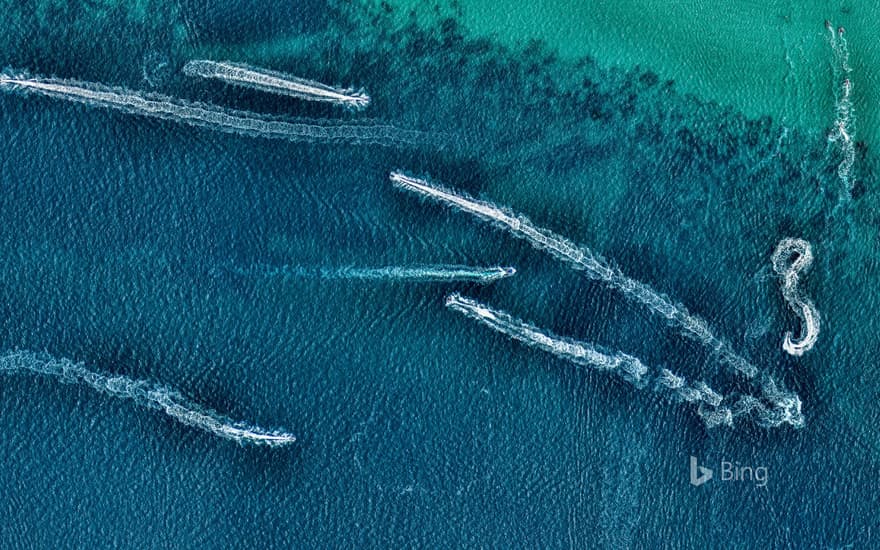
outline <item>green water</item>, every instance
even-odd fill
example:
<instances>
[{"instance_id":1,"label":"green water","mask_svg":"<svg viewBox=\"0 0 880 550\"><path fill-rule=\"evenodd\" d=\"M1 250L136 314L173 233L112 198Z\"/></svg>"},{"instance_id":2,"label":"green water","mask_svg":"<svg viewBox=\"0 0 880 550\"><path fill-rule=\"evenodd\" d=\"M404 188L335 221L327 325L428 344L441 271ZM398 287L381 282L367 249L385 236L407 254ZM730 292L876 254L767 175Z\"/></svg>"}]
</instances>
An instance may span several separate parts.
<instances>
[{"instance_id":1,"label":"green water","mask_svg":"<svg viewBox=\"0 0 880 550\"><path fill-rule=\"evenodd\" d=\"M420 0L388 0L403 22L414 15L425 25L437 18L453 16L471 32L516 48L536 38L563 58L574 59L589 55L601 65L628 68L639 65L657 73L661 78L674 80L677 90L736 108L748 116L771 115L785 125L816 129L828 128L834 119L833 83L830 64L831 52L823 19L847 28L857 122L857 138L874 144L880 142L880 90L876 60L880 59L880 46L873 29L880 16L880 4L869 1L832 2L817 0L796 2L780 0L728 2L643 0L615 1L548 0L540 2L506 2L502 8L493 0L463 0L454 2L455 7L437 7L437 3Z\"/></svg>"}]
</instances>

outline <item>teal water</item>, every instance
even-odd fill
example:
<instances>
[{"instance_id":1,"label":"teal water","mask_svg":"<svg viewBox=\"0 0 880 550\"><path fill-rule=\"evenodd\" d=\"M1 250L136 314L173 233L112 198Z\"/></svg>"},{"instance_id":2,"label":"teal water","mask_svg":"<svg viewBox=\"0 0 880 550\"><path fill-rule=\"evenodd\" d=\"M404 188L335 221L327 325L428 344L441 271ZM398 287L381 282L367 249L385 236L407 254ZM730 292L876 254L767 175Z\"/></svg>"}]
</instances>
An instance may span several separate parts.
<instances>
[{"instance_id":1,"label":"teal water","mask_svg":"<svg viewBox=\"0 0 880 550\"><path fill-rule=\"evenodd\" d=\"M39 74L110 84L271 115L350 121L368 118L443 136L415 150L352 144L293 143L217 132L34 95L2 94L0 236L0 339L4 349L32 350L83 362L96 370L175 387L202 405L260 426L284 427L298 438L282 450L238 445L86 387L33 376L5 376L0 387L2 545L6 547L381 547L396 546L607 547L869 547L877 542L877 407L876 330L874 178L877 156L861 147L852 201L841 203L837 151L820 131L788 126L686 95L647 68L607 69L590 60L563 61L536 44L522 52L465 36L453 19L428 28L317 1L270 7L248 0L214 7L193 0L166 9L10 10L19 41L3 47L9 65ZM553 332L637 357L727 391L751 391L748 383L719 365L718 357L619 292L470 217L397 190L387 180L392 169L420 174L515 211L605 256L631 278L650 284L701 317L737 351L802 397L805 428L764 429L745 422L707 430L693 408L498 335L443 306L447 292L458 291ZM178 69L206 52L291 37L285 53L270 68L335 85L364 86L373 100L362 114L187 78ZM368 279L217 277L217 267L241 266L516 266L516 275L487 286L470 283L387 284ZM798 359L782 351L783 334L799 326L770 263L773 250L785 236L812 242L815 262L799 283L824 317L816 348ZM768 485L721 480L721 460L768 467ZM715 469L717 479L697 488L688 483L689 456ZM264 59L232 59L259 66Z\"/></svg>"}]
</instances>

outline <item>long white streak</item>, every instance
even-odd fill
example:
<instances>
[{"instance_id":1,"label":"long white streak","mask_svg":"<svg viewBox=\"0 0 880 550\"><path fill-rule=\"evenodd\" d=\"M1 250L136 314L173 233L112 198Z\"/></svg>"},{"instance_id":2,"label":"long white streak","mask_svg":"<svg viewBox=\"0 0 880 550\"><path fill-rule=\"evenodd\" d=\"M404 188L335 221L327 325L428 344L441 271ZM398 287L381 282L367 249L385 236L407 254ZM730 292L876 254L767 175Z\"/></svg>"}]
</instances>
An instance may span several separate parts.
<instances>
[{"instance_id":1,"label":"long white streak","mask_svg":"<svg viewBox=\"0 0 880 550\"><path fill-rule=\"evenodd\" d=\"M336 280L344 279L411 282L473 282L483 284L488 284L514 275L517 270L513 267L494 266L490 267L477 267L458 265L392 266L368 268L360 267L325 268L313 268L283 265L279 266L259 264L249 267L235 267L223 268L237 275L286 278L314 278Z\"/></svg>"},{"instance_id":2,"label":"long white streak","mask_svg":"<svg viewBox=\"0 0 880 550\"><path fill-rule=\"evenodd\" d=\"M808 271L813 261L813 256L810 243L802 239L786 238L781 240L772 256L772 265L775 272L782 277L782 294L789 305L801 319L802 325L802 334L800 340L794 340L792 332L788 330L784 336L783 349L791 355L800 356L811 349L817 341L820 329L820 315L814 304L798 291L799 273Z\"/></svg>"},{"instance_id":3,"label":"long white streak","mask_svg":"<svg viewBox=\"0 0 880 550\"><path fill-rule=\"evenodd\" d=\"M594 346L588 343L558 336L515 318L505 312L493 309L472 299L464 297L457 293L446 296L446 306L498 331L526 344L551 353L576 364L593 368L612 371L638 387L643 387L646 383L645 377L649 369L636 358L622 353L609 353L597 350Z\"/></svg>"},{"instance_id":4,"label":"long white streak","mask_svg":"<svg viewBox=\"0 0 880 550\"><path fill-rule=\"evenodd\" d=\"M306 119L281 119L244 111L232 110L205 103L191 102L163 95L108 86L97 83L30 76L15 75L8 72L0 76L0 90L11 91L32 92L49 97L77 102L93 107L109 108L129 114L152 117L228 133L232 133L261 138L280 139L297 142L349 143L372 144L391 147L411 147L431 144L437 137L421 131L404 129L382 124L342 124Z\"/></svg>"},{"instance_id":5,"label":"long white streak","mask_svg":"<svg viewBox=\"0 0 880 550\"><path fill-rule=\"evenodd\" d=\"M709 429L720 425L733 426L735 418L745 417L765 428L778 427L787 424L797 428L804 427L804 420L801 410L801 402L797 394L780 390L772 379L764 379L759 396L733 394L725 396L712 389L704 381L690 383L683 377L666 368L654 369L648 367L635 357L619 352L601 350L589 343L558 336L475 300L454 293L446 297L446 306L498 332L576 364L600 370L615 372L638 388L651 387L673 401L686 403L696 406L698 414Z\"/></svg>"},{"instance_id":6,"label":"long white streak","mask_svg":"<svg viewBox=\"0 0 880 550\"><path fill-rule=\"evenodd\" d=\"M296 436L282 431L265 429L232 420L210 409L205 408L191 401L174 389L122 376L107 375L89 370L82 365L66 359L27 351L11 351L0 356L0 371L21 371L54 376L65 382L81 382L94 389L115 397L131 399L140 405L151 408L161 410L179 422L240 444L253 444L274 447L287 445L296 441Z\"/></svg>"},{"instance_id":7,"label":"long white streak","mask_svg":"<svg viewBox=\"0 0 880 550\"><path fill-rule=\"evenodd\" d=\"M546 229L537 227L526 217L491 203L474 199L463 193L451 190L399 172L391 172L390 178L394 185L441 202L489 222L528 242L537 249L543 250L578 270L619 290L626 296L642 304L681 328L683 334L707 346L716 352L720 359L751 379L757 372L757 368L735 352L730 345L713 334L704 320L690 313L683 305L674 303L667 297L657 292L645 284L628 277L598 254Z\"/></svg>"},{"instance_id":8,"label":"long white streak","mask_svg":"<svg viewBox=\"0 0 880 550\"><path fill-rule=\"evenodd\" d=\"M270 93L285 95L311 101L327 102L357 110L365 109L370 103L370 97L362 90L332 87L322 83L279 72L238 63L207 60L191 60L184 65L183 72L188 76L213 79Z\"/></svg>"},{"instance_id":9,"label":"long white streak","mask_svg":"<svg viewBox=\"0 0 880 550\"><path fill-rule=\"evenodd\" d=\"M474 282L486 284L514 275L517 271L512 267L475 267L451 265L439 265L435 266L413 267L359 268L349 268L329 273L330 276L338 276L345 278L375 280L392 280L422 282Z\"/></svg>"},{"instance_id":10,"label":"long white streak","mask_svg":"<svg viewBox=\"0 0 880 550\"><path fill-rule=\"evenodd\" d=\"M830 21L825 20L825 26L829 33L829 40L834 56L832 68L835 81L836 117L831 131L828 136L828 141L838 143L843 158L838 166L838 175L843 187L842 198L846 199L850 198L854 183L851 173L855 162L855 133L854 114L852 99L852 83L849 77L851 71L847 41L844 37L845 30L842 26L835 29Z\"/></svg>"}]
</instances>

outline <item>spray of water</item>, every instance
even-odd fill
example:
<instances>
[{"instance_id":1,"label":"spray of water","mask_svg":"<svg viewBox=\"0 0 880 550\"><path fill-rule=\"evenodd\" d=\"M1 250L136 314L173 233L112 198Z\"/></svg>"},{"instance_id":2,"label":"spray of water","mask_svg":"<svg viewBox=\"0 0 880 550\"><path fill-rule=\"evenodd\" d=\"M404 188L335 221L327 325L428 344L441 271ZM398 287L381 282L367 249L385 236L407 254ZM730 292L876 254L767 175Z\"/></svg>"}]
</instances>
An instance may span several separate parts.
<instances>
[{"instance_id":1,"label":"spray of water","mask_svg":"<svg viewBox=\"0 0 880 550\"><path fill-rule=\"evenodd\" d=\"M117 375L109 375L89 370L81 364L62 358L26 351L13 351L0 355L0 371L12 373L17 372L26 372L51 376L65 382L82 383L96 390L115 397L130 399L142 406L162 411L179 422L240 444L251 444L278 447L291 444L297 440L292 434L277 430L268 430L229 419L215 411L198 405L174 389L144 381Z\"/></svg>"},{"instance_id":2,"label":"spray of water","mask_svg":"<svg viewBox=\"0 0 880 550\"><path fill-rule=\"evenodd\" d=\"M838 144L842 158L838 168L838 176L842 186L842 198L850 198L854 183L852 172L855 161L855 120L852 101L852 82L850 78L851 68L849 64L849 55L847 42L844 36L846 30L842 27L834 28L829 20L825 24L833 54L832 70L835 82L835 120L828 136L829 142Z\"/></svg>"},{"instance_id":3,"label":"spray of water","mask_svg":"<svg viewBox=\"0 0 880 550\"><path fill-rule=\"evenodd\" d=\"M680 328L684 335L705 345L717 353L720 360L732 366L735 370L749 378L754 377L758 371L756 367L734 351L730 344L714 335L705 321L689 312L682 304L676 303L645 284L627 276L601 256L592 251L548 230L535 226L528 218L491 203L474 199L461 192L448 189L399 172L391 172L390 179L398 187L440 202L489 222L515 236L524 239L536 248L547 252L575 269L620 291L626 296L666 319L670 323Z\"/></svg>"},{"instance_id":4,"label":"spray of water","mask_svg":"<svg viewBox=\"0 0 880 550\"><path fill-rule=\"evenodd\" d=\"M499 332L530 346L547 352L578 365L616 374L637 388L650 388L661 393L673 402L684 402L696 407L698 414L708 428L721 425L732 426L737 418L750 419L761 427L778 427L786 424L799 428L804 426L800 398L794 393L781 390L776 382L764 376L758 396L733 394L726 396L712 389L703 381L690 382L667 368L650 368L635 357L620 352L603 350L589 343L558 336L470 298L454 293L446 297L447 307Z\"/></svg>"},{"instance_id":5,"label":"spray of water","mask_svg":"<svg viewBox=\"0 0 880 550\"><path fill-rule=\"evenodd\" d=\"M0 91L34 93L53 98L77 102L92 107L109 108L129 114L151 117L223 132L255 137L301 142L369 144L390 147L414 147L436 145L439 138L429 133L381 124L338 123L325 120L297 119L281 119L250 112L227 109L206 103L192 102L158 94L113 87L97 83L41 77L7 71L0 75Z\"/></svg>"},{"instance_id":6,"label":"spray of water","mask_svg":"<svg viewBox=\"0 0 880 550\"><path fill-rule=\"evenodd\" d=\"M782 294L789 305L801 319L802 325L801 337L795 340L791 331L784 334L783 349L791 355L800 356L811 349L817 341L820 329L820 314L812 302L798 291L799 274L808 270L813 262L813 256L810 243L802 239L785 238L780 241L772 257L772 264L774 271L782 278Z\"/></svg>"},{"instance_id":7,"label":"spray of water","mask_svg":"<svg viewBox=\"0 0 880 550\"><path fill-rule=\"evenodd\" d=\"M370 104L370 97L362 90L335 87L287 74L245 64L204 60L192 60L184 65L183 72L188 76L220 80L227 83L265 92L293 97L305 100L330 103L354 110L362 110Z\"/></svg>"},{"instance_id":8,"label":"spray of water","mask_svg":"<svg viewBox=\"0 0 880 550\"><path fill-rule=\"evenodd\" d=\"M482 284L489 284L501 279L513 276L517 270L512 267L477 267L457 265L391 266L369 268L365 267L315 268L283 265L277 266L258 264L247 268L235 266L216 268L216 271L226 271L236 275L247 277L324 279L331 280L356 280L425 283L436 282L444 283L453 282L472 282Z\"/></svg>"}]
</instances>

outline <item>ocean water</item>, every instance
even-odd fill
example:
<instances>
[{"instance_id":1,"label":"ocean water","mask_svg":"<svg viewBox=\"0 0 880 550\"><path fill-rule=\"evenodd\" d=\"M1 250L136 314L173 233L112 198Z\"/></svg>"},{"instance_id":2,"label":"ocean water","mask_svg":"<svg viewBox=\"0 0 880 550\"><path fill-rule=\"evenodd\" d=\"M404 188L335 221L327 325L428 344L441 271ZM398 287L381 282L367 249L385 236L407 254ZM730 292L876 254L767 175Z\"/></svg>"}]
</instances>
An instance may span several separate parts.
<instances>
[{"instance_id":1,"label":"ocean water","mask_svg":"<svg viewBox=\"0 0 880 550\"><path fill-rule=\"evenodd\" d=\"M833 60L822 21L843 16L814 7L797 12L816 24L796 39L827 55L811 79L828 87L805 105L820 111L795 120L763 91L753 103L696 73L672 74L674 63L621 58L622 42L585 41L580 51L534 41L542 24L515 28L522 42L472 29L479 2L410 17L405 5L311 1L274 5L246 0L218 4L183 0L176 2L4 5L1 65L65 79L92 81L264 114L352 123L365 119L430 133L418 148L271 140L225 133L34 94L0 94L0 216L0 339L4 350L30 350L83 363L92 370L166 385L233 419L297 434L296 443L279 448L239 445L127 401L49 376L7 372L0 385L2 547L268 548L379 547L871 547L878 544L878 299L876 157L869 114L857 120L860 133L850 191L838 176L842 150L826 138L835 118ZM801 397L805 426L764 429L742 417L731 427L706 428L694 407L514 341L444 307L445 295L458 291L550 331L661 365L722 392L754 392L754 385L720 364L718 356L634 301L488 224L391 186L390 171L401 170L505 206L609 259L621 271L688 307L743 356ZM189 59L239 61L369 92L372 102L363 114L184 76L180 69ZM800 329L770 262L778 242L787 236L809 240L816 260L798 284L823 316L816 348L797 358L782 351L783 333ZM272 276L250 265L336 271L397 266L516 266L517 275L492 283ZM867 94L876 72L863 57L852 67L853 93ZM766 482L724 479L724 464L766 469ZM714 471L714 479L698 487L689 482L690 457ZM664 47L648 32L645 51ZM870 41L850 28L849 43ZM669 50L685 51L670 32ZM871 111L857 96L855 113ZM593 13L618 13L599 3Z\"/></svg>"},{"instance_id":2,"label":"ocean water","mask_svg":"<svg viewBox=\"0 0 880 550\"><path fill-rule=\"evenodd\" d=\"M854 98L862 128L861 139L877 144L878 134L878 74L873 60L880 55L877 42L868 38L874 34L880 5L871 2L812 0L793 2L787 0L747 1L720 4L698 0L683 0L659 6L654 0L580 2L576 0L547 0L538 4L512 3L499 10L496 2L480 0L451 1L389 0L399 22L414 17L428 25L442 17L455 17L469 32L513 47L539 39L564 59L575 60L588 55L604 65L627 69L640 65L658 74L663 79L675 79L677 91L732 106L752 118L770 114L783 125L822 128L828 125L827 114L833 110L833 88L828 85L830 55L824 19L846 28L854 74ZM645 17L656 10L657 16Z\"/></svg>"}]
</instances>

